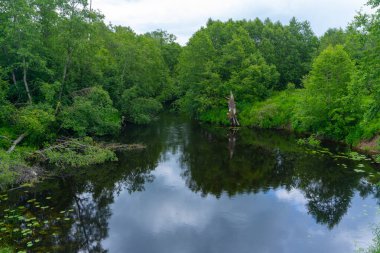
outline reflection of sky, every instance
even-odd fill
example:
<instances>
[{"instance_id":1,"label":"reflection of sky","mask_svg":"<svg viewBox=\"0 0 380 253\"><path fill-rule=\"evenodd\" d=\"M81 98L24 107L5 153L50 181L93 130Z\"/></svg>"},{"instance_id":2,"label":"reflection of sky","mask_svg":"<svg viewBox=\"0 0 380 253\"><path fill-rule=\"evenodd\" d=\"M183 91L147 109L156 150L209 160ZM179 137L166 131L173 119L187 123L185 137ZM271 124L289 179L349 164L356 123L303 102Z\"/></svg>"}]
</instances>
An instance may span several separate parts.
<instances>
[{"instance_id":1,"label":"reflection of sky","mask_svg":"<svg viewBox=\"0 0 380 253\"><path fill-rule=\"evenodd\" d=\"M371 225L380 221L376 214L376 200L368 198L364 200L358 196L354 197L350 208L339 225L332 230L328 230L326 226L316 224L314 219L307 212L306 206L307 202L301 191L294 189L287 191L283 189L274 190L264 193L237 196L233 198L223 195L219 200L210 195L204 198L197 194L190 191L181 176L181 171L175 155L166 154L169 158L160 164L154 172L156 178L153 183L146 185L146 191L129 194L126 190L118 196L112 206L113 215L109 222L109 237L103 242L103 246L111 252L163 252L167 253L196 252L303 252L352 252L362 246L368 246L372 240Z\"/></svg>"}]
</instances>

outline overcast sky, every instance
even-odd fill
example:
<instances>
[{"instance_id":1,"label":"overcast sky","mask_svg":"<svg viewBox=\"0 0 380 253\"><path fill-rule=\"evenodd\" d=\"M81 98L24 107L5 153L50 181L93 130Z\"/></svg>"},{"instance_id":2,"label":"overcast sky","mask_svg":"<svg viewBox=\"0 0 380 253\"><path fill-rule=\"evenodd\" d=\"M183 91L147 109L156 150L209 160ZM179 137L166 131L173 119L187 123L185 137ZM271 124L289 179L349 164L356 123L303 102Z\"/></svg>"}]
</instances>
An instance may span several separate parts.
<instances>
[{"instance_id":1,"label":"overcast sky","mask_svg":"<svg viewBox=\"0 0 380 253\"><path fill-rule=\"evenodd\" d=\"M273 20L287 23L294 16L301 21L306 20L310 21L314 32L318 35L322 35L328 28L335 27L344 27L352 20L358 10L364 7L367 0L93 0L93 5L94 9L99 9L106 16L106 21L116 25L120 25L129 26L138 33L144 33L158 29L162 29L174 34L178 37L178 42L184 45L195 31L206 24L208 18L224 20L231 18L235 20L242 19L253 19L257 17L264 19L268 17Z\"/></svg>"}]
</instances>

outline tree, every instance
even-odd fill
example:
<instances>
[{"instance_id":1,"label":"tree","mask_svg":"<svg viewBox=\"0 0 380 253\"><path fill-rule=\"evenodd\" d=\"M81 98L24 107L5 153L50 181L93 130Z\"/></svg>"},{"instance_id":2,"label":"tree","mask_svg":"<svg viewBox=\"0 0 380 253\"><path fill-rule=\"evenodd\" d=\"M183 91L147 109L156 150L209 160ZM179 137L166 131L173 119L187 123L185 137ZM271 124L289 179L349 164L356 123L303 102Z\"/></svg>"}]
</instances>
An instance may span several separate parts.
<instances>
[{"instance_id":1,"label":"tree","mask_svg":"<svg viewBox=\"0 0 380 253\"><path fill-rule=\"evenodd\" d=\"M6 62L7 69L12 77L13 84L17 86L18 80L21 79L25 89L25 93L29 104L33 101L33 97L30 80L30 76L48 72L46 65L46 60L41 53L40 49L42 49L40 33L40 24L34 21L39 19L37 8L37 4L35 0L28 1L26 0L7 1L3 0L0 3L0 8L6 10L0 16L2 27L2 34L3 38L0 42L0 46L2 49L3 59L7 59Z\"/></svg>"},{"instance_id":2,"label":"tree","mask_svg":"<svg viewBox=\"0 0 380 253\"><path fill-rule=\"evenodd\" d=\"M343 29L339 28L340 29L334 28L329 28L325 33L320 39L319 52L321 52L329 46L344 45L346 41L347 37L347 35Z\"/></svg>"},{"instance_id":3,"label":"tree","mask_svg":"<svg viewBox=\"0 0 380 253\"><path fill-rule=\"evenodd\" d=\"M58 99L59 104L62 100L63 96L67 91L67 85L69 72L75 60L75 56L88 46L88 41L90 38L90 26L88 22L91 18L90 12L88 9L88 4L87 0L66 0L59 3L58 10L60 21L58 24L58 28L59 32L56 39L54 51L56 52L54 61L57 65L57 69L61 70L57 72L62 74L57 76L61 83ZM76 86L73 90L77 88Z\"/></svg>"},{"instance_id":4,"label":"tree","mask_svg":"<svg viewBox=\"0 0 380 253\"><path fill-rule=\"evenodd\" d=\"M360 124L360 134L358 134L358 138L370 139L371 138L380 132L380 123L378 119L380 115L380 73L377 71L380 60L380 11L378 8L379 2L375 0L367 2L374 10L374 14L367 14L359 13L355 18L353 22L348 26L347 39L345 46L358 65L358 74L356 80L357 85L360 85L361 89L360 91L364 96L361 107L363 108L363 119Z\"/></svg>"},{"instance_id":5,"label":"tree","mask_svg":"<svg viewBox=\"0 0 380 253\"><path fill-rule=\"evenodd\" d=\"M194 35L182 52L178 66L180 87L184 92L184 96L179 99L178 103L181 109L193 116L204 120L222 123L227 123L226 111L226 97L232 92L236 97L237 103L249 103L266 98L277 85L278 81L278 73L275 66L267 64L258 49L255 43L251 38L249 33L244 27L242 23L232 21L224 22L209 20L206 28L203 28Z\"/></svg>"},{"instance_id":6,"label":"tree","mask_svg":"<svg viewBox=\"0 0 380 253\"><path fill-rule=\"evenodd\" d=\"M294 123L294 127L302 131L309 131L318 133L334 139L345 139L358 122L360 116L355 113L357 106L358 98L357 94L353 94L354 90L352 83L353 77L355 74L355 67L348 54L344 51L343 47L339 45L335 47L330 46L321 53L314 61L310 74L304 81L305 89L295 116Z\"/></svg>"},{"instance_id":7,"label":"tree","mask_svg":"<svg viewBox=\"0 0 380 253\"><path fill-rule=\"evenodd\" d=\"M165 31L161 30L156 30L156 31L149 33L146 34L146 36L153 38L158 44L161 51L162 56L166 64L170 71L172 77L175 73L175 68L178 63L180 52L181 54L182 47L177 43L176 42L176 36Z\"/></svg>"}]
</instances>

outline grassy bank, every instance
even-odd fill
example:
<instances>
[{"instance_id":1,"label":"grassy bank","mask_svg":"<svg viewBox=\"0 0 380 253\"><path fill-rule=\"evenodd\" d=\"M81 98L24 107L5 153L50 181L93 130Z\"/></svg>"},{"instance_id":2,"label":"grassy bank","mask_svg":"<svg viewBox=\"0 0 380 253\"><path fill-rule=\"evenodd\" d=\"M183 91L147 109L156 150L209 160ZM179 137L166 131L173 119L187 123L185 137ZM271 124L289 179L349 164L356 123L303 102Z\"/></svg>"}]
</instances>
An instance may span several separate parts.
<instances>
[{"instance_id":1,"label":"grassy bank","mask_svg":"<svg viewBox=\"0 0 380 253\"><path fill-rule=\"evenodd\" d=\"M299 125L299 105L305 94L303 90L299 89L287 89L287 90L276 93L265 101L257 102L250 106L244 106L241 108L240 121L243 126L271 129L285 129L300 132L314 134L321 138L325 138L344 142L349 145L351 145L356 149L370 153L376 154L380 152L379 123L378 119L374 119L368 122L364 117L352 128L353 132L349 133L343 138L326 133L317 129L303 127Z\"/></svg>"},{"instance_id":2,"label":"grassy bank","mask_svg":"<svg viewBox=\"0 0 380 253\"><path fill-rule=\"evenodd\" d=\"M122 145L113 145L99 144L89 137L75 139L66 139L60 140L39 150L26 146L17 147L14 151L9 153L3 149L0 150L1 171L0 176L0 188L6 188L12 185L18 184L29 183L38 180L48 169L54 173L64 173L65 168L76 168L103 163L107 161L116 161L117 159L114 148L122 148Z\"/></svg>"}]
</instances>

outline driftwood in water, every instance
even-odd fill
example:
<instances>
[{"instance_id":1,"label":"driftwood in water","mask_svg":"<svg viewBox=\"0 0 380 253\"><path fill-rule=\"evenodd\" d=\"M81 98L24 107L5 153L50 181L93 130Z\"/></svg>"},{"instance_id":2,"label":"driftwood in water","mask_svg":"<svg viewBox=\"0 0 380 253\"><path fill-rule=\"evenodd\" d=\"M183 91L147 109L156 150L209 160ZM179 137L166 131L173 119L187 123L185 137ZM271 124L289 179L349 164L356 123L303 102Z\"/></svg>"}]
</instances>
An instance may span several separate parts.
<instances>
[{"instance_id":1,"label":"driftwood in water","mask_svg":"<svg viewBox=\"0 0 380 253\"><path fill-rule=\"evenodd\" d=\"M227 114L231 124L231 126L236 127L236 126L240 126L239 122L237 118L237 112L236 105L233 94L234 93L230 92L230 97L228 99L228 105L229 109L228 114Z\"/></svg>"},{"instance_id":2,"label":"driftwood in water","mask_svg":"<svg viewBox=\"0 0 380 253\"><path fill-rule=\"evenodd\" d=\"M105 148L107 148L114 151L118 151L129 150L127 151L134 150L138 150L145 149L146 147L145 145L141 144L126 144L114 143L110 143L104 144L106 143L101 143L101 147L102 146Z\"/></svg>"}]
</instances>

